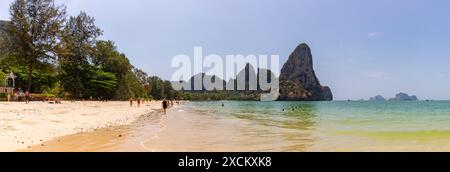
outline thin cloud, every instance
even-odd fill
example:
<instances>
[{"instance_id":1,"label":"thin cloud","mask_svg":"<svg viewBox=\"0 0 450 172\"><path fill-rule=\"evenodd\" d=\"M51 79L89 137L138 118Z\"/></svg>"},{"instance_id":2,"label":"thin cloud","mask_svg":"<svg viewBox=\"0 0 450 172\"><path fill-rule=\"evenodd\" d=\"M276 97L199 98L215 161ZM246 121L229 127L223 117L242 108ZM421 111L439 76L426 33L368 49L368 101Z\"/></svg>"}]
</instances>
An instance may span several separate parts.
<instances>
[{"instance_id":1,"label":"thin cloud","mask_svg":"<svg viewBox=\"0 0 450 172\"><path fill-rule=\"evenodd\" d=\"M376 71L371 71L367 72L364 72L364 76L371 79L393 79L393 78L389 73Z\"/></svg>"},{"instance_id":2,"label":"thin cloud","mask_svg":"<svg viewBox=\"0 0 450 172\"><path fill-rule=\"evenodd\" d=\"M367 35L370 37L374 37L383 36L384 34L384 32L372 32Z\"/></svg>"}]
</instances>

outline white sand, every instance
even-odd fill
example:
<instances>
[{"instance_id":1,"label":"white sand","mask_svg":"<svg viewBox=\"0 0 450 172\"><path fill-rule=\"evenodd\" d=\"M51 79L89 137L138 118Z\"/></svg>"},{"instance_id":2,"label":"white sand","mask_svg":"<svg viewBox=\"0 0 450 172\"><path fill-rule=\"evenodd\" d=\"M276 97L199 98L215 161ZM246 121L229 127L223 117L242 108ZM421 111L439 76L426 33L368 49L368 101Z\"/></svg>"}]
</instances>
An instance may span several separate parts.
<instances>
[{"instance_id":1,"label":"white sand","mask_svg":"<svg viewBox=\"0 0 450 172\"><path fill-rule=\"evenodd\" d=\"M137 109L135 101L134 107L130 107L129 102L63 102L63 104L52 104L41 102L33 102L27 105L22 102L0 102L0 151L4 152L15 151L21 149L25 149L33 145L38 145L44 142L58 137L85 132L95 131L97 129L130 124L138 119L140 116L160 108L159 102L153 102L150 107L147 102Z\"/></svg>"}]
</instances>

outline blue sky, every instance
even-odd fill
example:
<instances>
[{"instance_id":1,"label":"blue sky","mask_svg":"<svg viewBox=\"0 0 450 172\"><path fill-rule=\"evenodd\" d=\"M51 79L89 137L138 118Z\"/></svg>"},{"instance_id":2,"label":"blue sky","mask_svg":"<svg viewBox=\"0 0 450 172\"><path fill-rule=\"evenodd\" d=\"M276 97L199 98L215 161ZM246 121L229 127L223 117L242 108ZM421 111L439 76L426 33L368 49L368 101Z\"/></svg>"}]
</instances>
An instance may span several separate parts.
<instances>
[{"instance_id":1,"label":"blue sky","mask_svg":"<svg viewBox=\"0 0 450 172\"><path fill-rule=\"evenodd\" d=\"M69 15L77 15L81 9L96 18L97 25L105 31L101 38L115 41L120 51L126 53L135 66L143 69L151 75L157 75L169 80L175 70L170 67L171 58L179 53L193 56L193 47L202 46L205 54L218 54L224 56L230 54L279 54L283 64L289 55L298 44L305 42L309 44L313 52L316 73L323 84L331 87L337 100L363 99L380 94L386 97L392 97L399 92L415 94L422 99L450 99L450 9L450 0L376 0L370 1L350 0L206 0L59 0L67 4ZM1 0L0 5L0 19L9 19L8 7L12 0Z\"/></svg>"}]
</instances>

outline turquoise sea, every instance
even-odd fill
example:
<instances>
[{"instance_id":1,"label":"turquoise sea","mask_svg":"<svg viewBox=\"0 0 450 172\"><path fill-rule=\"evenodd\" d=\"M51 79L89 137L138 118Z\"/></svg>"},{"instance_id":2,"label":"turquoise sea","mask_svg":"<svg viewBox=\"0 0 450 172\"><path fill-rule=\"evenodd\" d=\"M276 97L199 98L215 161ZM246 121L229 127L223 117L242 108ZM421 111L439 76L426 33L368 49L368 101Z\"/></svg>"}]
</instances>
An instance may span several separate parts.
<instances>
[{"instance_id":1,"label":"turquoise sea","mask_svg":"<svg viewBox=\"0 0 450 172\"><path fill-rule=\"evenodd\" d=\"M205 117L225 120L242 121L242 125L233 126L229 125L223 125L222 130L229 130L235 132L228 137L245 137L247 141L253 139L258 141L251 142L253 147L260 147L256 150L283 151L450 151L450 101L434 101L430 102L420 101L395 101L377 102L361 101L305 102L260 102L238 101L219 101L215 102L189 102L184 107L195 114L200 114ZM237 147L249 143L241 140L235 142L229 141L229 145Z\"/></svg>"}]
</instances>

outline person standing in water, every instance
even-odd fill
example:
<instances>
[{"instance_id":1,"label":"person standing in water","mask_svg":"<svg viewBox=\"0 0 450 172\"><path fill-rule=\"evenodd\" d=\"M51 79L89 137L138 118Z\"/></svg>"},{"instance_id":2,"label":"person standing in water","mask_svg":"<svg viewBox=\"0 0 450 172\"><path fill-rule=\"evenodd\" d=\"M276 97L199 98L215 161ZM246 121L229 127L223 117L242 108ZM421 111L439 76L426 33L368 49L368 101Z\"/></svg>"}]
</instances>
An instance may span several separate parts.
<instances>
[{"instance_id":1,"label":"person standing in water","mask_svg":"<svg viewBox=\"0 0 450 172\"><path fill-rule=\"evenodd\" d=\"M163 108L164 112L165 115L166 113L166 111L168 107L168 102L165 98L162 103Z\"/></svg>"}]
</instances>

